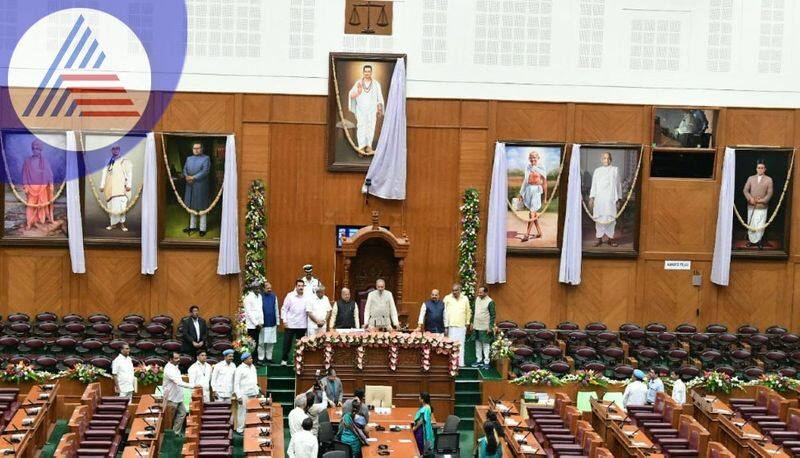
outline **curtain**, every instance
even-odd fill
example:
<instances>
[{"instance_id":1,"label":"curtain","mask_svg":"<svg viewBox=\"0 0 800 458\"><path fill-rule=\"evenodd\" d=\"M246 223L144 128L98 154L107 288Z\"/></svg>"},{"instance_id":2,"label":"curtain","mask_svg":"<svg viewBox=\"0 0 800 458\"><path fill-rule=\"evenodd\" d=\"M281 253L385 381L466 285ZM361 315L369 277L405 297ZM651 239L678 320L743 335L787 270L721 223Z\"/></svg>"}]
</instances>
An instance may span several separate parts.
<instances>
[{"instance_id":1,"label":"curtain","mask_svg":"<svg viewBox=\"0 0 800 458\"><path fill-rule=\"evenodd\" d=\"M72 271L73 273L80 274L86 273L83 240L82 223L80 199L78 157L76 134L73 130L66 133L66 174L65 178L67 181L66 189L67 211L68 240Z\"/></svg>"},{"instance_id":2,"label":"curtain","mask_svg":"<svg viewBox=\"0 0 800 458\"><path fill-rule=\"evenodd\" d=\"M141 274L153 275L157 269L157 216L158 212L157 197L157 166L155 138L155 133L147 133L145 148L145 153L143 179L142 202L141 270Z\"/></svg>"},{"instance_id":3,"label":"curtain","mask_svg":"<svg viewBox=\"0 0 800 458\"><path fill-rule=\"evenodd\" d=\"M716 229L715 245L712 264L711 281L716 284L726 287L729 283L730 266L732 243L732 235L734 192L735 168L736 157L734 148L726 148L724 157Z\"/></svg>"},{"instance_id":4,"label":"curtain","mask_svg":"<svg viewBox=\"0 0 800 458\"><path fill-rule=\"evenodd\" d=\"M507 161L505 144L498 142L496 144L492 175L487 225L486 247L486 284L506 283L507 213Z\"/></svg>"},{"instance_id":5,"label":"curtain","mask_svg":"<svg viewBox=\"0 0 800 458\"><path fill-rule=\"evenodd\" d=\"M217 272L219 275L236 274L240 273L238 241L238 183L236 159L236 148L234 135L228 135L226 143L224 173L222 204L221 231L218 264Z\"/></svg>"},{"instance_id":6,"label":"curtain","mask_svg":"<svg viewBox=\"0 0 800 458\"><path fill-rule=\"evenodd\" d=\"M559 275L559 282L575 285L581 284L582 243L582 205L580 159L580 144L574 144L572 149L569 167L566 208Z\"/></svg>"},{"instance_id":7,"label":"curtain","mask_svg":"<svg viewBox=\"0 0 800 458\"><path fill-rule=\"evenodd\" d=\"M392 77L384 121L375 154L367 173L366 178L372 181L368 190L365 185L363 189L376 196L385 199L404 200L406 195L407 139L406 98L406 74L404 58L398 58Z\"/></svg>"}]
</instances>

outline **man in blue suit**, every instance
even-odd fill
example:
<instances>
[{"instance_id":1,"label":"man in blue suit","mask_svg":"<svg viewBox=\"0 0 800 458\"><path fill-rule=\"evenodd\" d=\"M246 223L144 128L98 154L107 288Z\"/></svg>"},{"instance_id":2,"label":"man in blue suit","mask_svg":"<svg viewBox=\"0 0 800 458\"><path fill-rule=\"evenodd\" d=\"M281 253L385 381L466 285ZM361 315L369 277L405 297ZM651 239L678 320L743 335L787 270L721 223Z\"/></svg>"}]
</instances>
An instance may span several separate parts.
<instances>
[{"instance_id":1,"label":"man in blue suit","mask_svg":"<svg viewBox=\"0 0 800 458\"><path fill-rule=\"evenodd\" d=\"M183 169L183 172L186 183L184 198L184 202L188 208L197 211L205 210L209 205L210 184L209 179L209 175L211 167L211 158L203 153L203 147L201 143L193 143L192 155L186 159ZM198 216L190 213L190 222L188 227L183 230L184 233L190 234L198 230ZM207 231L207 214L199 215L199 236L204 237Z\"/></svg>"}]
</instances>

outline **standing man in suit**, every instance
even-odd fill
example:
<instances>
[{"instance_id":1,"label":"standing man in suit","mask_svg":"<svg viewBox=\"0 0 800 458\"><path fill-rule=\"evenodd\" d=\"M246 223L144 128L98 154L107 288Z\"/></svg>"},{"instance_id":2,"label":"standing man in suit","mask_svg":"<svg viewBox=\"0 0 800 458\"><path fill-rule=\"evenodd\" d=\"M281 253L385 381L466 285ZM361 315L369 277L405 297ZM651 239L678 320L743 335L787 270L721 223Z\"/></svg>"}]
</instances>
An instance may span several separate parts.
<instances>
[{"instance_id":1,"label":"standing man in suit","mask_svg":"<svg viewBox=\"0 0 800 458\"><path fill-rule=\"evenodd\" d=\"M182 344L182 352L196 357L198 350L205 349L208 331L205 320L199 316L199 306L193 305L189 309L190 315L182 319L179 328Z\"/></svg>"},{"instance_id":2,"label":"standing man in suit","mask_svg":"<svg viewBox=\"0 0 800 458\"><path fill-rule=\"evenodd\" d=\"M756 168L756 174L749 177L748 178L743 189L743 193L747 201L747 225L761 230L748 230L748 247L757 246L760 251L764 248L763 241L764 227L767 221L768 205L773 193L773 183L772 178L766 175L766 166L763 160L758 160Z\"/></svg>"}]
</instances>

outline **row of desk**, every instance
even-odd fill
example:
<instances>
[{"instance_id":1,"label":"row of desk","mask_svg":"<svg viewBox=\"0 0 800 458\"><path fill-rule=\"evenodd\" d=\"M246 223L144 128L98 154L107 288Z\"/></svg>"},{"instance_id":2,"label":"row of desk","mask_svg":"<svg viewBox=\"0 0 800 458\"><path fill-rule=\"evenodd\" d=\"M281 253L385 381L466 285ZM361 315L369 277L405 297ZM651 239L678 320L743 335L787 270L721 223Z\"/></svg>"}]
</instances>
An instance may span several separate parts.
<instances>
[{"instance_id":1,"label":"row of desk","mask_svg":"<svg viewBox=\"0 0 800 458\"><path fill-rule=\"evenodd\" d=\"M163 399L148 394L142 396L134 414L134 418L131 424L127 440L128 445L124 448L122 457L127 458L158 457L158 453L163 437L162 433L164 429L164 414L166 405ZM156 437L149 437L153 434L147 434L148 432L154 432ZM152 431L147 430L154 428Z\"/></svg>"},{"instance_id":2,"label":"row of desk","mask_svg":"<svg viewBox=\"0 0 800 458\"><path fill-rule=\"evenodd\" d=\"M273 403L268 405L258 398L248 399L247 406L247 412L243 437L243 452L246 457L284 457L284 418L281 404Z\"/></svg>"},{"instance_id":3,"label":"row of desk","mask_svg":"<svg viewBox=\"0 0 800 458\"><path fill-rule=\"evenodd\" d=\"M21 402L20 407L6 426L4 431L0 437L0 453L4 454L9 450L15 457L35 457L38 451L46 442L52 426L56 419L56 409L52 408L58 395L58 383L49 385L34 385Z\"/></svg>"}]
</instances>

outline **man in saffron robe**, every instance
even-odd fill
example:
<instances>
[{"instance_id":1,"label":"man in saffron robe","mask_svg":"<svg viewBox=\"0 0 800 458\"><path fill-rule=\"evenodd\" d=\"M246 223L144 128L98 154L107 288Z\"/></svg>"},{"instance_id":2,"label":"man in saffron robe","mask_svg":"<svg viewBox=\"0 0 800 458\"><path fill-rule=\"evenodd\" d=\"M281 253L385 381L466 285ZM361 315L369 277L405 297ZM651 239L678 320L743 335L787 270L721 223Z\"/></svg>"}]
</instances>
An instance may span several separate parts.
<instances>
[{"instance_id":1,"label":"man in saffron robe","mask_svg":"<svg viewBox=\"0 0 800 458\"><path fill-rule=\"evenodd\" d=\"M54 222L54 205L52 201L54 195L53 174L48 159L42 155L43 145L39 140L34 140L31 145L32 155L24 160L22 171L22 183L26 198L26 230L32 230L34 226L39 223ZM49 205L43 205L49 202Z\"/></svg>"}]
</instances>

